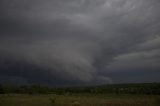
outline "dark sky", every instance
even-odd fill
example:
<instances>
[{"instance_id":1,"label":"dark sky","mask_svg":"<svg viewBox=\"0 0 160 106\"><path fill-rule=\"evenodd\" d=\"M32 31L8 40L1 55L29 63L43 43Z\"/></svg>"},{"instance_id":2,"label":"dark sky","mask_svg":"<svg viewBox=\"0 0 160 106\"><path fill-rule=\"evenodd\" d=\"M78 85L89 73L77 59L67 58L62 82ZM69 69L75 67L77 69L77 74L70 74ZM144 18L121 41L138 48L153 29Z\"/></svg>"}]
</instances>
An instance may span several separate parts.
<instances>
[{"instance_id":1,"label":"dark sky","mask_svg":"<svg viewBox=\"0 0 160 106\"><path fill-rule=\"evenodd\" d=\"M85 85L102 84L119 83L123 83L156 82L160 82L160 0L0 0L0 83L23 84L42 84L56 86Z\"/></svg>"}]
</instances>

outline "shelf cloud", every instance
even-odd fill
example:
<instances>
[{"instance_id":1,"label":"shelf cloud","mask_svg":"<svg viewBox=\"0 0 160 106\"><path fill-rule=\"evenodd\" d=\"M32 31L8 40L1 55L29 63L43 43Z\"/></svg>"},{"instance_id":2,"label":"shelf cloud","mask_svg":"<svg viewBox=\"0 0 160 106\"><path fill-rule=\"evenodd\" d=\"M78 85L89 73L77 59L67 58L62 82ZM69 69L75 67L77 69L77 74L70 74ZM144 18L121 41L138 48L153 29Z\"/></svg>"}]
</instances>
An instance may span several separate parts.
<instances>
[{"instance_id":1,"label":"shelf cloud","mask_svg":"<svg viewBox=\"0 0 160 106\"><path fill-rule=\"evenodd\" d=\"M117 83L144 82L159 82L160 78L159 74L160 68L160 15L159 13L160 9L160 4L159 0L1 0L0 3L0 75L0 83L39 84L44 84L54 86L85 85L91 85Z\"/></svg>"}]
</instances>

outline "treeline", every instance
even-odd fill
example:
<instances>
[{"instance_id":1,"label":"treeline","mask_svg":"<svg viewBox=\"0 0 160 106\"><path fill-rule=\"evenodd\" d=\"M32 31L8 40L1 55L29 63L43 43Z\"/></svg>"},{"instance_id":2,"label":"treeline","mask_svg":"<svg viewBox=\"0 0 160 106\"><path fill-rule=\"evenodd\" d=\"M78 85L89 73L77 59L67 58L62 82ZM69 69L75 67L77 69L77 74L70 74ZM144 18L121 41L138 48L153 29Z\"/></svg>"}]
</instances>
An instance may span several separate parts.
<instances>
[{"instance_id":1,"label":"treeline","mask_svg":"<svg viewBox=\"0 0 160 106\"><path fill-rule=\"evenodd\" d=\"M18 86L4 85L2 85L4 86L0 85L0 94L10 94L14 93L19 94L27 94L25 93L30 94L45 94L50 93L48 92L52 89L51 88L43 86L36 85L26 86Z\"/></svg>"},{"instance_id":2,"label":"treeline","mask_svg":"<svg viewBox=\"0 0 160 106\"><path fill-rule=\"evenodd\" d=\"M142 83L140 84L121 84L109 85L105 85L93 87L78 87L65 89L66 92L79 93L88 93L103 94L141 94L156 95L160 95L160 83Z\"/></svg>"},{"instance_id":3,"label":"treeline","mask_svg":"<svg viewBox=\"0 0 160 106\"><path fill-rule=\"evenodd\" d=\"M10 94L14 93L19 94L55 94L59 95L72 94L92 93L93 94L141 94L156 95L160 95L160 83L146 83L142 84L124 84L106 85L101 86L83 87L77 87L59 88L55 88L43 86L38 85L18 86L5 86L0 85L0 94Z\"/></svg>"}]
</instances>

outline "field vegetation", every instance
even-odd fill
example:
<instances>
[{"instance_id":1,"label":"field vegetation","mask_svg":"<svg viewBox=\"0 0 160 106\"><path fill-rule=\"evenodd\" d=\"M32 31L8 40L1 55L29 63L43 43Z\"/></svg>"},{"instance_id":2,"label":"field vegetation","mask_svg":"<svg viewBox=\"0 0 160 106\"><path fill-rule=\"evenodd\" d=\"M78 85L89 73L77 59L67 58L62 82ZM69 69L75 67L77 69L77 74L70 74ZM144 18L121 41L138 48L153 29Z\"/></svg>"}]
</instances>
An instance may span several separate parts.
<instances>
[{"instance_id":1,"label":"field vegetation","mask_svg":"<svg viewBox=\"0 0 160 106\"><path fill-rule=\"evenodd\" d=\"M153 84L129 84L109 85L100 86L88 87L77 87L59 88L55 88L38 86L32 85L34 86L0 86L0 106L160 106L160 84L156 83L151 83Z\"/></svg>"}]
</instances>

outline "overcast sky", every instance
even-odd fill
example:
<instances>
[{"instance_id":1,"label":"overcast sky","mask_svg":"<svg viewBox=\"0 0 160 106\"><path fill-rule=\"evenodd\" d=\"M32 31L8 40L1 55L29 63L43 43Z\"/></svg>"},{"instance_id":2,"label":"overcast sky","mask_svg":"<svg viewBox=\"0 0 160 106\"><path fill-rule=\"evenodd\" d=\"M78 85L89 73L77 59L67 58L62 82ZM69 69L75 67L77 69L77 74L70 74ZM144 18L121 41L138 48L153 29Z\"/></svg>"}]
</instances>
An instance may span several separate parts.
<instances>
[{"instance_id":1,"label":"overcast sky","mask_svg":"<svg viewBox=\"0 0 160 106\"><path fill-rule=\"evenodd\" d=\"M1 0L0 3L0 83L23 84L40 84L56 86L85 85L101 84L124 83L151 82L160 82L160 0Z\"/></svg>"}]
</instances>

